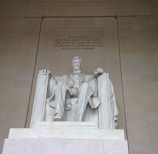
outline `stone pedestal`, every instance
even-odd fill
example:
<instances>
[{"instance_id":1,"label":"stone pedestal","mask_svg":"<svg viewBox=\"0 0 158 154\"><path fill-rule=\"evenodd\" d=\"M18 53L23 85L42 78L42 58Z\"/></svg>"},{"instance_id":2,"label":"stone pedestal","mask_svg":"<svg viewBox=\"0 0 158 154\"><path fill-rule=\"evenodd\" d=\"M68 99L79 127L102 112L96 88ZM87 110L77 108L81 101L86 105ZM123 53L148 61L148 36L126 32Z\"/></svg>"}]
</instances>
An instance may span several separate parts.
<instances>
[{"instance_id":1,"label":"stone pedestal","mask_svg":"<svg viewBox=\"0 0 158 154\"><path fill-rule=\"evenodd\" d=\"M98 129L94 124L82 122L83 123L75 122L66 122L48 123L39 123L39 126L36 128L28 128L10 129L9 137L5 141L3 152L3 154L40 154L90 154L128 154L127 142L124 138L124 134L123 130L113 129Z\"/></svg>"}]
</instances>

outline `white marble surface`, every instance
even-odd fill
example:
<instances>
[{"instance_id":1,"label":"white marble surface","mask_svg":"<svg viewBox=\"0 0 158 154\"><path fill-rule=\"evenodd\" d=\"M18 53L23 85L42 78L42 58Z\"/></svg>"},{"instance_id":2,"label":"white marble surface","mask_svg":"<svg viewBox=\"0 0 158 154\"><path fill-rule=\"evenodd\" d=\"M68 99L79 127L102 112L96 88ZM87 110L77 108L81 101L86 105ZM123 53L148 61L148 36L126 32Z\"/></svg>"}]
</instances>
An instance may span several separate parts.
<instances>
[{"instance_id":1,"label":"white marble surface","mask_svg":"<svg viewBox=\"0 0 158 154\"><path fill-rule=\"evenodd\" d=\"M98 124L98 128L112 129L116 128L117 124L118 124L117 120L118 110L116 103L114 91L112 83L109 78L109 74L105 72L102 68L97 68L93 74L88 74L82 73L81 68L81 58L77 56L72 58L72 72L66 75L58 76L54 76L53 72L46 69L39 71L37 82L35 95L33 108L30 126L32 128L36 127L38 122L47 121L79 121L77 122L86 121L92 121Z\"/></svg>"},{"instance_id":2,"label":"white marble surface","mask_svg":"<svg viewBox=\"0 0 158 154\"><path fill-rule=\"evenodd\" d=\"M11 139L16 138L53 138L69 138L88 139L86 138L93 139L103 139L120 140L124 140L124 132L123 130L115 129L114 130L110 129L106 129L88 128L73 128L69 127L71 128L11 128L9 133L9 137L7 137Z\"/></svg>"},{"instance_id":3,"label":"white marble surface","mask_svg":"<svg viewBox=\"0 0 158 154\"><path fill-rule=\"evenodd\" d=\"M68 122L63 121L61 122L38 122L35 128L62 128L60 127L65 128L71 128L69 127L74 128L97 128L97 127L96 123L90 122L76 122L66 121Z\"/></svg>"},{"instance_id":4,"label":"white marble surface","mask_svg":"<svg viewBox=\"0 0 158 154\"><path fill-rule=\"evenodd\" d=\"M108 140L88 139L7 139L6 138L4 147L3 152L2 154L53 154L79 154L128 154L127 143L125 140Z\"/></svg>"}]
</instances>

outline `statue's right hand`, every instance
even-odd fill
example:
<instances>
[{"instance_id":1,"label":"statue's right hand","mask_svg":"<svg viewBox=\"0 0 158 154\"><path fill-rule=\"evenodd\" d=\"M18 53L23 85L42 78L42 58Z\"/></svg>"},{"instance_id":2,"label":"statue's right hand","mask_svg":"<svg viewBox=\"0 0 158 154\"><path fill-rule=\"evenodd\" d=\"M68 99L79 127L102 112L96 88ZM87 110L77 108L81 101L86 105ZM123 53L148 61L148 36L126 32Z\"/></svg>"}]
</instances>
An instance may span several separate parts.
<instances>
[{"instance_id":1,"label":"statue's right hand","mask_svg":"<svg viewBox=\"0 0 158 154\"><path fill-rule=\"evenodd\" d=\"M40 73L45 75L51 73L51 71L46 69L42 69L44 70L40 70Z\"/></svg>"},{"instance_id":2,"label":"statue's right hand","mask_svg":"<svg viewBox=\"0 0 158 154\"><path fill-rule=\"evenodd\" d=\"M67 78L66 83L69 88L72 88L73 86L73 81L69 79L68 80Z\"/></svg>"},{"instance_id":3,"label":"statue's right hand","mask_svg":"<svg viewBox=\"0 0 158 154\"><path fill-rule=\"evenodd\" d=\"M78 96L78 92L79 93L77 88L74 88L74 87L70 89L70 95L74 97Z\"/></svg>"}]
</instances>

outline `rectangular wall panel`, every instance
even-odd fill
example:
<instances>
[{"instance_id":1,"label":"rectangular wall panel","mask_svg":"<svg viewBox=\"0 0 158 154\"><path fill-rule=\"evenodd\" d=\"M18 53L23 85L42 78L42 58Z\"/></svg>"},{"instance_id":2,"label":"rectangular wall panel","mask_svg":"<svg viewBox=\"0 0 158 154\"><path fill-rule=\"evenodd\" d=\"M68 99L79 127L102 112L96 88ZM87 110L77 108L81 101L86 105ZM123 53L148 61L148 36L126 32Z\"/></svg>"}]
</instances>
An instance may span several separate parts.
<instances>
[{"instance_id":1,"label":"rectangular wall panel","mask_svg":"<svg viewBox=\"0 0 158 154\"><path fill-rule=\"evenodd\" d=\"M89 74L93 74L97 67L101 67L108 73L110 74L110 78L113 82L116 95L116 98L119 109L120 114L119 115L119 128L125 129L125 122L122 92L121 78L120 67L119 55L117 35L117 24L115 18L44 18L42 25L37 62L36 70L35 72L34 87L32 93L31 105L33 100L38 71L45 68L51 70L52 74L56 76L67 74L72 72L71 61L74 56L80 56L82 60L82 72ZM30 104L30 112L29 116L31 117L32 107Z\"/></svg>"},{"instance_id":2,"label":"rectangular wall panel","mask_svg":"<svg viewBox=\"0 0 158 154\"><path fill-rule=\"evenodd\" d=\"M2 149L4 140L8 135L10 128L17 127L25 127L25 123L26 119L29 100L33 75L35 61L36 55L38 38L40 23L40 19L16 18L5 17L1 17L0 20L1 24L0 25L0 152Z\"/></svg>"},{"instance_id":3,"label":"rectangular wall panel","mask_svg":"<svg viewBox=\"0 0 158 154\"><path fill-rule=\"evenodd\" d=\"M157 134L158 126L158 69L157 71L158 65L158 21L156 17L150 16L146 17L124 18L119 18L119 33L121 56L122 75L123 81L123 86L125 102L125 108L127 128L129 145L130 150L130 154L157 154L158 148L157 144L158 140L158 132Z\"/></svg>"}]
</instances>

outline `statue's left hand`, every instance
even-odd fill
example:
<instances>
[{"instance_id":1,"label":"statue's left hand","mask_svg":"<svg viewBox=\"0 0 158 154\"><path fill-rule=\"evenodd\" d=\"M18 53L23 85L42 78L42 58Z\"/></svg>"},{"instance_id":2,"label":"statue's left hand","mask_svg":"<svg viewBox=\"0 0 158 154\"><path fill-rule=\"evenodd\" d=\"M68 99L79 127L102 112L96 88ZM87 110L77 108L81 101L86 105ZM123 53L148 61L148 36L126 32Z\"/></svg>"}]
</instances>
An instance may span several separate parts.
<instances>
[{"instance_id":1,"label":"statue's left hand","mask_svg":"<svg viewBox=\"0 0 158 154\"><path fill-rule=\"evenodd\" d=\"M96 76L101 75L105 72L104 71L102 68L97 68L95 72L94 73Z\"/></svg>"}]
</instances>

